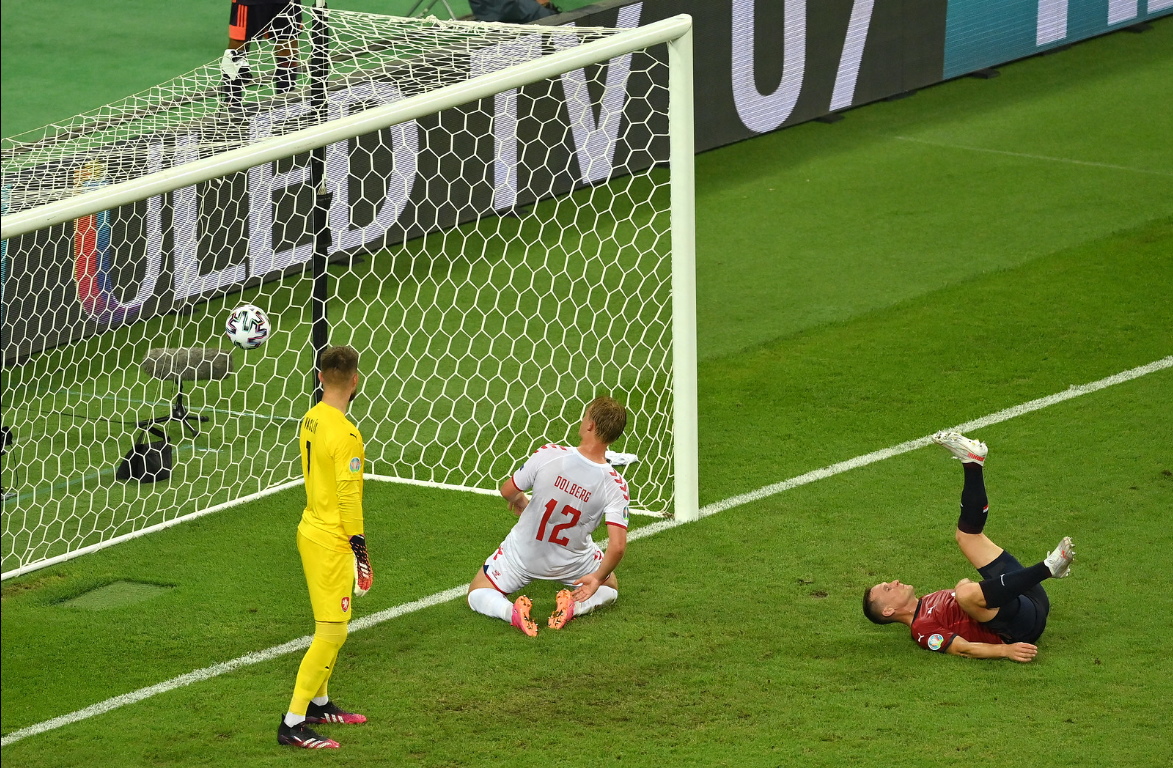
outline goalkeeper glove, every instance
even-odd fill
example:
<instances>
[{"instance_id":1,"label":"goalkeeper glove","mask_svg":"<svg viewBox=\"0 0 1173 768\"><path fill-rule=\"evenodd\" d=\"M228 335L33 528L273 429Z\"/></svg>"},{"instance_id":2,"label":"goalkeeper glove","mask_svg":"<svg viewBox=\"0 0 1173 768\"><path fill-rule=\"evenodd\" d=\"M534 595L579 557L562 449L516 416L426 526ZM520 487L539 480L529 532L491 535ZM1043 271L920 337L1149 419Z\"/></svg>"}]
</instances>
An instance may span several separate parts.
<instances>
[{"instance_id":1,"label":"goalkeeper glove","mask_svg":"<svg viewBox=\"0 0 1173 768\"><path fill-rule=\"evenodd\" d=\"M373 584L373 570L370 563L365 542L365 535L354 535L348 540L354 555L355 578L354 595L360 597L366 594Z\"/></svg>"}]
</instances>

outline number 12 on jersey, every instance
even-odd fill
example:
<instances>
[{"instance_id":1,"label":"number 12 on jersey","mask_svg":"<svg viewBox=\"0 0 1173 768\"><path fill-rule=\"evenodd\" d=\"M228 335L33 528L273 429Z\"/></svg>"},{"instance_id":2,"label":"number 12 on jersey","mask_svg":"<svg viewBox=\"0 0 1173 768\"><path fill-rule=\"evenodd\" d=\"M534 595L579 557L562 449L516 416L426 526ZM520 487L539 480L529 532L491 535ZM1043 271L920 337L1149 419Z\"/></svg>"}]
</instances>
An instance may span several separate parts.
<instances>
[{"instance_id":1,"label":"number 12 on jersey","mask_svg":"<svg viewBox=\"0 0 1173 768\"><path fill-rule=\"evenodd\" d=\"M547 525L557 506L557 500L551 499L546 504L543 517L536 537L537 541L548 541L565 547L569 542L568 538L560 535L563 531L576 525L581 515L581 511L569 505L564 505L559 513L570 518L570 520L554 526L550 531L548 540L546 534Z\"/></svg>"}]
</instances>

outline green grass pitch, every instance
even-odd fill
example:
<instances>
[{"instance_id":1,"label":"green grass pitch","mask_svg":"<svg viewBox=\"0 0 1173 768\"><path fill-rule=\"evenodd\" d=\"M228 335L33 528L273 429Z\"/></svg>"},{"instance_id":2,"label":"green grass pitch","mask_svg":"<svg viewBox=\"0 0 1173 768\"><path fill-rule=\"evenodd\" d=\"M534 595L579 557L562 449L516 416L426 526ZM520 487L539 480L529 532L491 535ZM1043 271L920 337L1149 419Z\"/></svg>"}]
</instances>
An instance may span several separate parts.
<instances>
[{"instance_id":1,"label":"green grass pitch","mask_svg":"<svg viewBox=\"0 0 1173 768\"><path fill-rule=\"evenodd\" d=\"M300 653L283 655L4 746L6 766L371 765L492 766L518 762L573 766L939 766L956 764L1154 766L1168 761L1173 672L1165 646L1172 606L1166 554L1173 545L1167 518L1173 495L1173 370L1167 369L986 428L991 537L1029 563L1070 533L1079 554L1073 579L1046 584L1055 606L1036 663L977 662L920 652L901 629L873 627L858 612L863 586L895 576L930 592L972 575L951 540L962 473L942 450L926 447L633 542L619 573L622 597L615 606L531 641L451 600L351 634L330 692L372 719L366 726L322 728L345 744L337 754L310 755L275 746L274 730L288 699ZM702 504L711 503L1173 355L1173 113L1161 109L1173 77L1173 22L1161 20L1146 35L1116 34L1004 68L996 81L960 80L849 113L842 123L805 125L698 156L698 285ZM313 625L292 539L303 496L296 489L4 583L0 729L4 734L310 633ZM359 618L463 584L509 527L510 516L491 498L371 483L366 516L377 585L355 605ZM64 602L114 581L168 586L149 599L97 611ZM10 131L9 94L20 86L10 68L12 26L5 8L5 134ZM531 591L539 614L552 607L552 588ZM66 103L45 119L79 111Z\"/></svg>"}]
</instances>

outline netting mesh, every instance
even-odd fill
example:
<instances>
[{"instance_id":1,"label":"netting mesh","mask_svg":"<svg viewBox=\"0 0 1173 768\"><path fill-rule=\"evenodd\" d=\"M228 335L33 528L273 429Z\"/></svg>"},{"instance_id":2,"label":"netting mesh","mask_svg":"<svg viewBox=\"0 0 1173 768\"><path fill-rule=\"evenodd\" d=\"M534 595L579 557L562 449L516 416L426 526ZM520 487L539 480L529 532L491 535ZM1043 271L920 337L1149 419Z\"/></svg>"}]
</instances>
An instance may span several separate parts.
<instances>
[{"instance_id":1,"label":"netting mesh","mask_svg":"<svg viewBox=\"0 0 1173 768\"><path fill-rule=\"evenodd\" d=\"M312 402L315 220L326 224L325 312L330 342L358 348L362 381L350 415L366 437L369 474L472 488L495 488L539 443L574 439L583 404L600 393L618 396L632 412L627 434L615 448L642 457L626 471L635 506L667 515L672 509L671 281L666 53L650 48L329 146L322 151L321 197L315 194L312 156L291 157L5 241L3 419L17 437L4 457L3 568L6 572L298 479L297 422ZM133 98L3 143L5 215L476 77L615 33L611 30L530 27L403 19L330 11L327 26L304 31L296 44L302 71L292 90L274 89L273 40L252 46L240 99L225 98L223 68L216 62ZM159 483L119 482L114 471L148 419L183 416L185 407L205 420L162 420L172 444L173 474ZM275 325L268 342L256 349L215 356L230 348L222 330L229 311L245 302L263 307ZM314 35L328 32L328 78L314 79Z\"/></svg>"},{"instance_id":2,"label":"netting mesh","mask_svg":"<svg viewBox=\"0 0 1173 768\"><path fill-rule=\"evenodd\" d=\"M133 96L72 118L2 140L0 150L5 176L12 176L7 213L15 213L82 192L70 175L84 157L103 163L105 183L116 183L199 157L218 153L321 123L372 106L428 92L469 79L470 74L484 74L533 59L545 53L613 35L618 30L469 23L434 19L411 19L313 8L293 23L305 29L290 45L301 55L294 89L281 93L274 50L284 41L270 35L251 43L239 108L223 99L225 75L219 59ZM313 110L307 101L310 87L309 65L316 45L309 32L317 22L324 24L330 69L327 86L331 93L329 111ZM284 118L261 129L241 117L282 105L293 105Z\"/></svg>"}]
</instances>

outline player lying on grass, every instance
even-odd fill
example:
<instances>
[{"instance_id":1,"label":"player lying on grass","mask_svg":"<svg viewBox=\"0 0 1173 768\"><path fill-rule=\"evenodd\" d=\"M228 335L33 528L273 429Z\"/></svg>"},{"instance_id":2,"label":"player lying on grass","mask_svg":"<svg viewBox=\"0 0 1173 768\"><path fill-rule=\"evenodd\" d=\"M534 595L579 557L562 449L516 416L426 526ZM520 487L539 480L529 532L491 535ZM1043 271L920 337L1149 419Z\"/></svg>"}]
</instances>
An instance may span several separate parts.
<instances>
[{"instance_id":1,"label":"player lying on grass","mask_svg":"<svg viewBox=\"0 0 1173 768\"><path fill-rule=\"evenodd\" d=\"M322 400L308 411L300 424L299 441L307 500L297 532L297 542L315 621L316 631L299 667L289 710L278 727L278 744L311 749L339 748L338 742L315 733L307 724L326 723L365 723L366 717L340 709L329 699L327 687L347 634L352 594L362 597L372 585L373 574L367 552L363 524L362 499L364 448L360 432L346 416L348 404L354 399L358 384L358 352L344 345L325 349L320 358L318 378L322 385Z\"/></svg>"},{"instance_id":2,"label":"player lying on grass","mask_svg":"<svg viewBox=\"0 0 1173 768\"><path fill-rule=\"evenodd\" d=\"M519 519L503 542L486 561L469 586L468 602L473 611L508 622L528 636L537 636L538 626L529 614L533 604L524 594L511 603L507 597L535 580L558 581L570 588L557 592L556 607L548 621L550 629L561 629L574 618L616 601L618 594L614 571L625 553L629 506L629 490L622 476L606 462L607 447L620 437L626 425L626 409L613 398L599 397L588 404L579 427L580 444L577 449L555 445L541 446L499 490ZM609 542L605 555L592 538L593 531L605 520ZM532 499L523 491L532 489Z\"/></svg>"},{"instance_id":3,"label":"player lying on grass","mask_svg":"<svg viewBox=\"0 0 1173 768\"><path fill-rule=\"evenodd\" d=\"M1044 579L1068 577L1074 556L1071 540L1067 537L1042 561L1025 569L1012 555L993 543L983 532L988 510L982 467L989 451L985 444L954 432L939 432L932 439L950 451L963 464L964 480L956 539L962 552L984 578L980 583L963 578L953 590L942 590L918 599L914 587L895 580L870 587L863 595L863 612L874 624L902 623L910 627L913 640L928 650L975 658L1007 658L1019 662L1030 662L1037 654L1036 642L1045 629L1050 603L1041 583Z\"/></svg>"}]
</instances>

